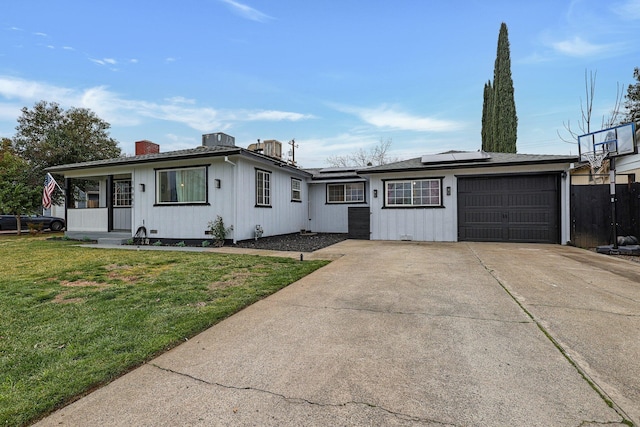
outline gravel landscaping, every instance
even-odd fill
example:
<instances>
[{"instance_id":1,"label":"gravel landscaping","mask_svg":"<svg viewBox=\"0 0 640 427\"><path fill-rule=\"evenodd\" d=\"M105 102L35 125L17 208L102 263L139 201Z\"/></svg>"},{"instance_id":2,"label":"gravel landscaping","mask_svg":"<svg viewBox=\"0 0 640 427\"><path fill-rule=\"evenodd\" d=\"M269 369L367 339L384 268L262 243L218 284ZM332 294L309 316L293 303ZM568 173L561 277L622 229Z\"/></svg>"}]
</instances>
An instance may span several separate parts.
<instances>
[{"instance_id":1,"label":"gravel landscaping","mask_svg":"<svg viewBox=\"0 0 640 427\"><path fill-rule=\"evenodd\" d=\"M337 243L347 239L349 235L342 233L310 233L306 234L296 233L291 234L265 237L256 240L247 240L237 242L233 247L285 251L308 252L312 252Z\"/></svg>"}]
</instances>

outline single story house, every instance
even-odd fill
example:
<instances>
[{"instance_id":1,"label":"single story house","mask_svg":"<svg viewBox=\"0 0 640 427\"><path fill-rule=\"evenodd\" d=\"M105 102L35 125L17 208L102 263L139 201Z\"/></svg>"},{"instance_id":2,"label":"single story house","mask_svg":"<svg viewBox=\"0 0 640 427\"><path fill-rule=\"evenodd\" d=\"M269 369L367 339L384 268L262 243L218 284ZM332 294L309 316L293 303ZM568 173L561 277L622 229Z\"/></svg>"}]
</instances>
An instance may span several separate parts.
<instances>
[{"instance_id":1,"label":"single story house","mask_svg":"<svg viewBox=\"0 0 640 427\"><path fill-rule=\"evenodd\" d=\"M67 234L74 236L91 235L97 233L135 235L143 226L149 240L174 241L201 241L211 238L206 233L209 221L221 216L227 226L234 227L228 238L235 241L302 231L347 233L353 238L384 240L449 241L499 241L564 243L569 240L569 181L566 177L577 158L565 156L469 152L453 152L422 157L375 167L345 168L301 169L281 158L277 141L267 141L273 145L246 149L236 146L234 138L221 133L203 135L203 145L192 149L160 153L158 145L145 141L137 142L135 156L51 167L47 171L64 176L67 191L66 206ZM72 197L73 180L95 180L98 184L98 202L91 205L75 205Z\"/></svg>"}]
</instances>

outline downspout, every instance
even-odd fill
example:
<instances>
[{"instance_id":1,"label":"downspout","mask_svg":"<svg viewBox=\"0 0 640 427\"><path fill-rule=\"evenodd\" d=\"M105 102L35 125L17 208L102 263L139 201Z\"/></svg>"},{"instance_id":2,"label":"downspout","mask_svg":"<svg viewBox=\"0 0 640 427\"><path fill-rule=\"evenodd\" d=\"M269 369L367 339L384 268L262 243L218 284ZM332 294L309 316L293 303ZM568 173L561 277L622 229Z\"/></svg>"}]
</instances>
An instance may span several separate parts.
<instances>
[{"instance_id":1,"label":"downspout","mask_svg":"<svg viewBox=\"0 0 640 427\"><path fill-rule=\"evenodd\" d=\"M232 210L232 226L234 227L233 238L233 245L237 242L236 236L237 224L237 210L238 196L236 191L235 191L238 178L238 169L235 164L229 160L228 156L224 156L224 162L228 163L234 167L233 175L232 192L233 197Z\"/></svg>"}]
</instances>

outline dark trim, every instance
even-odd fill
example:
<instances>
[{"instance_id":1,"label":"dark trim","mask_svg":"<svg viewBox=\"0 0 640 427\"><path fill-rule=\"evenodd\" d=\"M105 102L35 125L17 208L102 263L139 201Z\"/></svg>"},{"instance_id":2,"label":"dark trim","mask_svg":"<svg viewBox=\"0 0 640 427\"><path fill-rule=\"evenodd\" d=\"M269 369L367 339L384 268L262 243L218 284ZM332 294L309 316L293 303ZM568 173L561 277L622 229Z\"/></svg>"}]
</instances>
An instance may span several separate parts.
<instances>
[{"instance_id":1,"label":"dark trim","mask_svg":"<svg viewBox=\"0 0 640 427\"><path fill-rule=\"evenodd\" d=\"M176 170L180 169L180 170L184 169L201 168L203 167L207 169L212 165L209 163L205 163L207 164L202 164L183 166L166 167L156 168L152 169L156 172L166 170Z\"/></svg>"},{"instance_id":2,"label":"dark trim","mask_svg":"<svg viewBox=\"0 0 640 427\"><path fill-rule=\"evenodd\" d=\"M271 200L272 196L272 189L271 185L272 181L271 176L272 178L273 171L268 170L259 168L254 166L254 181L255 187L254 191L255 199L255 207L260 208L271 208L272 206ZM258 204L258 185L257 181L258 175L258 171L269 175L269 199L268 204ZM264 198L264 193L263 196Z\"/></svg>"},{"instance_id":3,"label":"dark trim","mask_svg":"<svg viewBox=\"0 0 640 427\"><path fill-rule=\"evenodd\" d=\"M291 197L291 202L297 202L301 203L302 201L302 180L298 178L290 177ZM298 190L297 190L300 194L300 198L298 199L294 199L293 196L293 190L294 192L293 185L293 181L297 181L300 185Z\"/></svg>"},{"instance_id":4,"label":"dark trim","mask_svg":"<svg viewBox=\"0 0 640 427\"><path fill-rule=\"evenodd\" d=\"M388 206L384 205L380 208L383 209L446 209L445 205L433 206L428 205L420 206L408 206L410 205L404 206Z\"/></svg>"},{"instance_id":5,"label":"dark trim","mask_svg":"<svg viewBox=\"0 0 640 427\"><path fill-rule=\"evenodd\" d=\"M108 220L107 229L109 232L113 231L113 184L114 180L113 175L108 175L106 185L106 204L108 212Z\"/></svg>"},{"instance_id":6,"label":"dark trim","mask_svg":"<svg viewBox=\"0 0 640 427\"><path fill-rule=\"evenodd\" d=\"M556 175L560 176L564 170L559 170L555 171L542 171L526 172L518 173L520 172L510 173L501 173L485 174L455 175L454 173L454 178L485 178L519 176L525 176L548 175Z\"/></svg>"},{"instance_id":7,"label":"dark trim","mask_svg":"<svg viewBox=\"0 0 640 427\"><path fill-rule=\"evenodd\" d=\"M386 179L382 179L381 181L383 185L382 194L383 204L382 209L438 209L445 208L443 201L444 200L443 193L443 183L445 176L436 176L434 177L422 177L404 178ZM413 205L387 205L386 194L386 186L387 182L417 181L421 181L424 180L439 180L440 186L440 205L421 205L417 206Z\"/></svg>"},{"instance_id":8,"label":"dark trim","mask_svg":"<svg viewBox=\"0 0 640 427\"><path fill-rule=\"evenodd\" d=\"M518 166L554 164L563 163L577 163L579 159L578 157L569 157L571 158L559 159L537 160L515 161L511 162L479 163L446 164L435 166L414 167L374 170L361 169L356 172L363 175L410 172L421 172L445 170L460 169L487 168Z\"/></svg>"},{"instance_id":9,"label":"dark trim","mask_svg":"<svg viewBox=\"0 0 640 427\"><path fill-rule=\"evenodd\" d=\"M325 205L333 205L356 204L367 204L367 181L350 181L346 182L325 183ZM336 186L340 185L345 186L348 184L363 184L363 201L341 201L333 202L329 201L328 186ZM346 191L345 196L346 198Z\"/></svg>"},{"instance_id":10,"label":"dark trim","mask_svg":"<svg viewBox=\"0 0 640 427\"><path fill-rule=\"evenodd\" d=\"M154 207L175 206L210 206L212 205L208 202L191 202L181 203L175 202L172 202L168 203L154 203L153 205Z\"/></svg>"},{"instance_id":11,"label":"dark trim","mask_svg":"<svg viewBox=\"0 0 640 427\"><path fill-rule=\"evenodd\" d=\"M273 207L270 205L259 205L257 204L253 207L258 208L266 208L270 209Z\"/></svg>"},{"instance_id":12,"label":"dark trim","mask_svg":"<svg viewBox=\"0 0 640 427\"><path fill-rule=\"evenodd\" d=\"M154 206L173 206L180 205L178 206L197 205L209 205L208 196L209 198L209 170L210 164L203 164L199 165L180 167L154 168ZM158 202L158 183L157 181L158 173L159 172L170 170L199 169L197 168L204 168L205 172L205 200L200 202L187 202L183 203L173 202Z\"/></svg>"}]
</instances>

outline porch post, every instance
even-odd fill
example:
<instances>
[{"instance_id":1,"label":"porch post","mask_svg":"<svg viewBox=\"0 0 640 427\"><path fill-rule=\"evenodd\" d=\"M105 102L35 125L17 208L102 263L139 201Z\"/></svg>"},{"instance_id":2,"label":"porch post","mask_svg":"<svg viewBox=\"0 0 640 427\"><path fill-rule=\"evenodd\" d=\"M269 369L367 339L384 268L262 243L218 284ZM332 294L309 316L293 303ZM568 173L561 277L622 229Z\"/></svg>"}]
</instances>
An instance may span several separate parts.
<instances>
[{"instance_id":1,"label":"porch post","mask_svg":"<svg viewBox=\"0 0 640 427\"><path fill-rule=\"evenodd\" d=\"M108 220L108 224L107 228L108 232L113 231L113 175L108 175L106 185L106 201Z\"/></svg>"}]
</instances>

